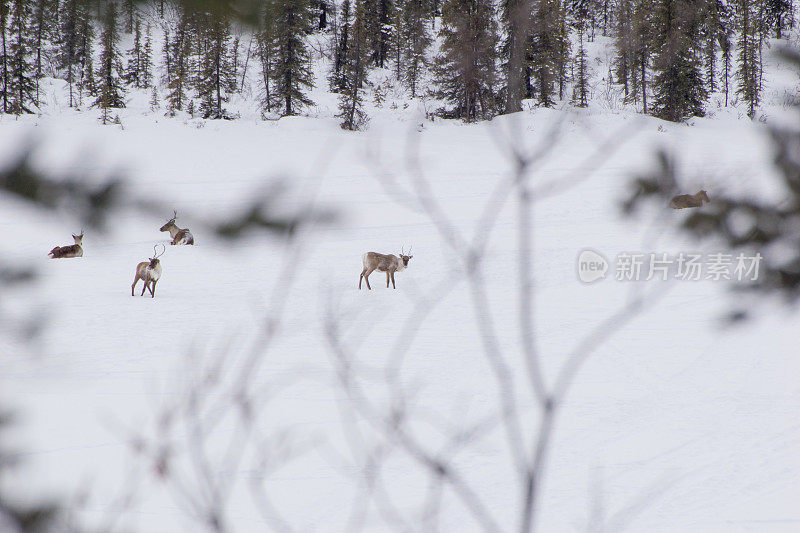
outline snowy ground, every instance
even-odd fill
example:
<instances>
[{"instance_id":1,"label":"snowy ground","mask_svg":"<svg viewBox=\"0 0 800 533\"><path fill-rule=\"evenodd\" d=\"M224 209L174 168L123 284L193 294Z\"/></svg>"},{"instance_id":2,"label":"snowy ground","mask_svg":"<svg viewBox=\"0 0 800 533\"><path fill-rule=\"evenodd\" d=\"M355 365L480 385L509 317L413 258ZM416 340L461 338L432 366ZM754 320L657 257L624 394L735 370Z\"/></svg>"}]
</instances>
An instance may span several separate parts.
<instances>
[{"instance_id":1,"label":"snowy ground","mask_svg":"<svg viewBox=\"0 0 800 533\"><path fill-rule=\"evenodd\" d=\"M231 489L221 505L231 530L353 531L359 522L369 531L392 529L471 531L481 529L461 500L445 489L438 525L426 520L424 504L432 489L418 465L398 448L384 449L378 484L363 460L382 439L355 413L337 379L337 361L325 338L326 316L333 313L369 397L383 407L395 399L382 374L406 322L427 313L411 344L399 379L416 436L432 451L449 435L499 413L497 389L476 329L476 319L491 317L516 382L526 437L535 435L539 414L531 399L519 343L516 211L513 199L500 206L483 267L491 305L476 312L462 270L429 217L388 193L379 175L393 177L404 191L412 190L406 149L418 142L421 167L442 210L466 239L484 231L477 218L511 168L500 138L536 147L562 122L560 140L531 174L532 185L568 178L608 137L619 138L586 180L561 194L536 202L534 219L535 339L549 384L579 341L626 302L633 290L658 288L659 281L636 284L607 279L588 286L576 278L578 251L590 247L613 259L619 252L725 251L712 243L697 245L668 228L686 214L656 207L629 221L618 212L632 175L652 167L656 147L673 150L686 177L685 189L775 195L763 124L738 117L735 108L680 126L596 103L587 111L537 109L479 124L421 120L418 110L376 112L367 133L345 133L328 115L264 122L255 117L213 122L148 114L141 94L138 105L122 112L124 128L99 126L93 113L58 112L16 121L0 115L0 161L6 161L27 138L39 142L34 161L42 170L71 169L93 179L110 169L123 169L133 197L157 198L173 206L197 238L195 247L167 247L156 299L129 296L135 266L166 238L156 230L169 216L145 217L126 210L107 234L86 233L83 259L51 262L45 255L56 244L68 244L77 223L0 196L3 253L9 260L34 263L42 277L36 287L2 295L5 308L40 312L50 320L35 355L9 336L0 345L0 402L18 415L7 445L20 450L21 467L2 486L22 498L51 496L73 503L76 521L102 529L133 531L194 531L203 521L195 504L222 498L204 491L204 475ZM797 531L800 458L800 363L796 356L797 317L775 302L764 302L757 320L736 328L723 328L718 318L736 302L725 282L674 282L668 293L599 347L580 372L557 422L536 522L540 531ZM230 384L258 341L266 316L281 316L279 331L248 378L257 391L254 423L244 431L229 412L216 426L206 427L205 464L192 444L192 428L163 418L174 406L186 406L205 368ZM203 223L233 212L279 177L288 177L287 209L305 205L312 198L341 217L300 234L300 247L259 233L233 244L214 238ZM454 454L451 459L503 529L517 527L521 491L500 424ZM398 290L386 290L383 275L372 275L373 292L356 290L363 251L394 253L413 244L411 267L396 276ZM154 459L130 444L138 438L169 445L169 481L160 480ZM214 419L215 408L237 402L228 389L213 388L199 402L202 416ZM284 309L274 297L284 262L300 249ZM776 81L768 117L785 115ZM432 306L427 298L455 278L458 283ZM272 505L254 499L253 484L264 486ZM392 508L411 522L405 525L393 516Z\"/></svg>"}]
</instances>

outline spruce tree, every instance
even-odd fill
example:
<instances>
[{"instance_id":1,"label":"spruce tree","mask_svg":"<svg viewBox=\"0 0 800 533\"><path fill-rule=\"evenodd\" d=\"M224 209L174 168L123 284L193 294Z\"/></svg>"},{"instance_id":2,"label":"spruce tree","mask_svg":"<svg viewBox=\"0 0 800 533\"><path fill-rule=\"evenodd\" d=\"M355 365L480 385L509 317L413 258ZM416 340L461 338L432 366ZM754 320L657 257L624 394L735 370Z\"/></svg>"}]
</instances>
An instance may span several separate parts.
<instances>
[{"instance_id":1,"label":"spruce tree","mask_svg":"<svg viewBox=\"0 0 800 533\"><path fill-rule=\"evenodd\" d=\"M167 86L168 92L166 97L170 114L182 110L187 101L186 92L189 88L191 71L190 53L191 45L191 14L186 8L182 8L172 32L167 33L165 40L165 61L167 65ZM172 33L171 39L169 33Z\"/></svg>"},{"instance_id":2,"label":"spruce tree","mask_svg":"<svg viewBox=\"0 0 800 533\"><path fill-rule=\"evenodd\" d=\"M632 71L635 61L634 57L636 48L635 41L634 27L631 23L633 16L633 4L632 0L619 0L617 6L615 36L614 44L616 53L612 63L615 82L623 85L624 95L624 101L628 102L630 89L633 82L632 78L636 73Z\"/></svg>"},{"instance_id":3,"label":"spruce tree","mask_svg":"<svg viewBox=\"0 0 800 533\"><path fill-rule=\"evenodd\" d=\"M141 88L143 74L142 70L143 48L141 36L141 23L138 19L134 22L132 47L127 52L128 58L127 67L124 76L125 82L137 88Z\"/></svg>"},{"instance_id":4,"label":"spruce tree","mask_svg":"<svg viewBox=\"0 0 800 533\"><path fill-rule=\"evenodd\" d=\"M423 0L407 0L403 7L401 33L401 40L405 45L402 57L402 79L410 91L412 98L416 97L418 82L428 65L426 53L432 41L428 27L428 21L426 7Z\"/></svg>"},{"instance_id":5,"label":"spruce tree","mask_svg":"<svg viewBox=\"0 0 800 533\"><path fill-rule=\"evenodd\" d=\"M703 116L707 93L700 66L699 53L701 46L699 40L700 17L701 13L694 0L659 0L656 10L657 52L654 62L654 114L663 119L678 122L692 116Z\"/></svg>"},{"instance_id":6,"label":"spruce tree","mask_svg":"<svg viewBox=\"0 0 800 533\"><path fill-rule=\"evenodd\" d=\"M149 88L152 80L152 41L150 24L147 24L145 32L145 42L140 55L140 83L142 88Z\"/></svg>"},{"instance_id":7,"label":"spruce tree","mask_svg":"<svg viewBox=\"0 0 800 533\"><path fill-rule=\"evenodd\" d=\"M630 101L635 101L640 97L642 101L642 113L648 113L648 74L655 46L654 39L654 15L651 0L633 0L632 36L633 52L631 58L632 62L631 66L632 78Z\"/></svg>"},{"instance_id":8,"label":"spruce tree","mask_svg":"<svg viewBox=\"0 0 800 533\"><path fill-rule=\"evenodd\" d=\"M720 36L720 45L722 53L723 69L723 88L725 96L725 107L728 107L730 73L732 64L731 55L731 39L728 32L724 31Z\"/></svg>"},{"instance_id":9,"label":"spruce tree","mask_svg":"<svg viewBox=\"0 0 800 533\"><path fill-rule=\"evenodd\" d=\"M103 20L103 30L100 38L101 54L97 73L99 77L98 96L93 105L104 109L104 118L109 108L125 108L124 95L120 73L121 69L121 61L117 46L119 37L118 33L116 5L110 2L106 7Z\"/></svg>"},{"instance_id":10,"label":"spruce tree","mask_svg":"<svg viewBox=\"0 0 800 533\"><path fill-rule=\"evenodd\" d=\"M80 80L79 81L79 99L82 98L82 92L85 91L92 96L96 95L96 85L94 77L94 70L92 54L92 49L94 37L94 27L92 22L91 9L93 4L92 0L77 0L77 28L76 32L78 36L76 43L76 59L79 65Z\"/></svg>"},{"instance_id":11,"label":"spruce tree","mask_svg":"<svg viewBox=\"0 0 800 533\"><path fill-rule=\"evenodd\" d=\"M737 0L736 13L739 32L738 48L739 56L739 66L736 73L738 80L738 87L737 92L748 105L748 117L753 118L759 102L760 92L759 76L760 66L760 44L758 36L758 11L757 0Z\"/></svg>"},{"instance_id":12,"label":"spruce tree","mask_svg":"<svg viewBox=\"0 0 800 533\"><path fill-rule=\"evenodd\" d=\"M359 130L366 124L366 115L363 110L364 96L364 84L366 80L367 70L366 66L369 54L367 36L366 14L364 0L356 0L354 17L350 28L351 40L347 56L342 69L342 75L344 82L344 87L341 92L339 108L340 112L337 117L342 119L341 128L349 130Z\"/></svg>"},{"instance_id":13,"label":"spruce tree","mask_svg":"<svg viewBox=\"0 0 800 533\"><path fill-rule=\"evenodd\" d=\"M79 25L78 8L78 0L64 0L61 6L61 14L60 18L61 22L58 42L59 48L57 59L59 68L66 70L66 79L69 89L69 105L71 108L74 104L73 86L76 76L76 72L80 69L78 57L78 40L79 38L77 30Z\"/></svg>"},{"instance_id":14,"label":"spruce tree","mask_svg":"<svg viewBox=\"0 0 800 533\"><path fill-rule=\"evenodd\" d=\"M203 54L199 61L199 73L195 80L195 85L200 103L200 108L203 118L219 119L225 116L222 103L228 100L228 95L235 89L235 75L228 51L230 44L230 22L226 15L218 11L205 16L201 25L203 29L201 36L203 43Z\"/></svg>"},{"instance_id":15,"label":"spruce tree","mask_svg":"<svg viewBox=\"0 0 800 533\"><path fill-rule=\"evenodd\" d=\"M329 83L331 91L335 93L339 93L345 90L346 84L344 77L344 68L349 54L351 18L351 5L350 0L344 0L341 9L339 23L339 32L335 47L333 60L332 71L329 77Z\"/></svg>"},{"instance_id":16,"label":"spruce tree","mask_svg":"<svg viewBox=\"0 0 800 533\"><path fill-rule=\"evenodd\" d=\"M31 22L32 44L35 51L35 56L33 66L34 70L35 90L35 105L39 107L40 99L40 80L44 77L43 66L43 54L47 53L46 45L53 41L57 24L57 18L56 13L58 5L57 0L33 0L33 10Z\"/></svg>"},{"instance_id":17,"label":"spruce tree","mask_svg":"<svg viewBox=\"0 0 800 533\"><path fill-rule=\"evenodd\" d=\"M367 36L368 45L371 51L371 59L374 65L383 68L390 54L394 40L395 30L394 23L396 19L394 15L395 9L395 5L393 0L364 0L365 7L365 11L369 16L365 23Z\"/></svg>"},{"instance_id":18,"label":"spruce tree","mask_svg":"<svg viewBox=\"0 0 800 533\"><path fill-rule=\"evenodd\" d=\"M272 92L271 80L273 80L276 63L276 41L277 37L276 16L276 5L275 0L267 0L264 4L261 16L261 26L256 36L257 42L257 51L261 67L262 80L264 88L262 101L263 105L267 112L271 112L275 102Z\"/></svg>"},{"instance_id":19,"label":"spruce tree","mask_svg":"<svg viewBox=\"0 0 800 533\"><path fill-rule=\"evenodd\" d=\"M529 81L523 82L523 77L527 77L528 66L524 64L529 57L529 53L526 49L530 41L531 11L531 0L502 0L501 18L506 37L502 45L502 54L505 64L506 89L504 107L504 113L513 113L521 110L521 103L523 96L527 96L526 86L530 85Z\"/></svg>"},{"instance_id":20,"label":"spruce tree","mask_svg":"<svg viewBox=\"0 0 800 533\"><path fill-rule=\"evenodd\" d=\"M136 19L136 9L134 0L122 0L122 11L124 23L124 31L127 33L132 33L134 30Z\"/></svg>"},{"instance_id":21,"label":"spruce tree","mask_svg":"<svg viewBox=\"0 0 800 533\"><path fill-rule=\"evenodd\" d=\"M31 60L35 43L34 38L30 31L31 25L32 6L29 0L15 0L11 8L9 16L9 31L10 39L8 51L9 72L6 84L9 97L9 112L16 114L33 113L32 109L36 104L36 86L33 67Z\"/></svg>"},{"instance_id":22,"label":"spruce tree","mask_svg":"<svg viewBox=\"0 0 800 533\"><path fill-rule=\"evenodd\" d=\"M3 113L8 113L10 108L8 89L9 79L9 64L7 24L8 24L9 4L10 0L0 0L0 100L2 100L2 109Z\"/></svg>"},{"instance_id":23,"label":"spruce tree","mask_svg":"<svg viewBox=\"0 0 800 533\"><path fill-rule=\"evenodd\" d=\"M553 99L557 77L558 50L557 37L559 6L558 0L538 0L535 6L532 25L532 29L528 45L528 63L533 73L538 91L539 104L545 107L551 106L555 103Z\"/></svg>"},{"instance_id":24,"label":"spruce tree","mask_svg":"<svg viewBox=\"0 0 800 533\"><path fill-rule=\"evenodd\" d=\"M554 32L554 58L555 74L558 87L559 99L563 99L566 84L569 80L568 69L570 63L571 53L570 27L567 20L567 11L564 0L554 0L556 17Z\"/></svg>"},{"instance_id":25,"label":"spruce tree","mask_svg":"<svg viewBox=\"0 0 800 533\"><path fill-rule=\"evenodd\" d=\"M584 41L585 37L586 23L582 20L577 23L578 43L578 51L575 59L576 67L575 84L573 94L573 103L578 107L588 107L588 85L589 69Z\"/></svg>"},{"instance_id":26,"label":"spruce tree","mask_svg":"<svg viewBox=\"0 0 800 533\"><path fill-rule=\"evenodd\" d=\"M275 26L276 30L275 49L276 62L272 73L274 87L273 98L280 107L282 116L295 115L305 106L314 105L305 91L313 87L313 74L311 70L310 57L304 37L313 30L314 17L309 0L275 0Z\"/></svg>"},{"instance_id":27,"label":"spruce tree","mask_svg":"<svg viewBox=\"0 0 800 533\"><path fill-rule=\"evenodd\" d=\"M446 0L442 7L442 24L439 34L442 41L440 52L434 63L434 72L438 87L436 96L449 102L454 107L451 113L454 117L469 121L489 118L495 114L496 106L496 88L497 78L495 62L496 55L497 31L493 3L488 0Z\"/></svg>"}]
</instances>

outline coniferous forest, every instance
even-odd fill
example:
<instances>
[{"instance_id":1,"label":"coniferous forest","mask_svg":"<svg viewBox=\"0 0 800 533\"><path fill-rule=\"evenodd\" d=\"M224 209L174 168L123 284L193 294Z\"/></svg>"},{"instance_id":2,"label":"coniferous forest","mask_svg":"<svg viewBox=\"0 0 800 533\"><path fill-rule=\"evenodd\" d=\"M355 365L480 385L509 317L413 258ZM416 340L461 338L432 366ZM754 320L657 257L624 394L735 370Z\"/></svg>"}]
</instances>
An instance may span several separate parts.
<instances>
[{"instance_id":1,"label":"coniferous forest","mask_svg":"<svg viewBox=\"0 0 800 533\"><path fill-rule=\"evenodd\" d=\"M113 121L114 109L125 107L129 91L147 91L153 110L182 111L208 119L237 118L225 107L232 95L247 90L259 100L265 116L303 115L316 106L309 91L316 85L309 37L316 35L326 48L318 51L326 62L328 91L338 95L338 116L344 129L361 129L369 120L364 104L369 90L379 102L382 88L370 85L371 70L387 70L409 98L434 98L433 115L473 122L521 110L523 100L544 108L562 104L587 107L592 62L586 47L599 38L613 39L614 56L608 73L598 73L640 112L677 122L704 115L711 93L723 94L725 103L743 102L751 119L756 113L762 93L764 52L769 39L787 38L795 20L792 0L341 0L266 0L254 2L257 16L247 25L218 3L116 0L0 0L0 112L10 114L46 113L41 81L47 77L65 82L68 107L100 109L103 123ZM250 87L252 78L261 80L258 87Z\"/></svg>"}]
</instances>

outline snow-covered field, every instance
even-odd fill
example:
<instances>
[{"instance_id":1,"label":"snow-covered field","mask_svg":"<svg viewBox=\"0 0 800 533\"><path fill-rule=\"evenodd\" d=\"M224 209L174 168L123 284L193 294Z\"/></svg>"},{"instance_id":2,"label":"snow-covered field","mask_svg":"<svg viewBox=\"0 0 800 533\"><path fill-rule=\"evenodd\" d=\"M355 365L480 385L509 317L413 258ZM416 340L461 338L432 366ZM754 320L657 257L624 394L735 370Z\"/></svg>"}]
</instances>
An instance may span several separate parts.
<instances>
[{"instance_id":1,"label":"snow-covered field","mask_svg":"<svg viewBox=\"0 0 800 533\"><path fill-rule=\"evenodd\" d=\"M504 139L536 148L561 127L555 146L529 173L532 186L570 178L592 156L592 174L560 194L536 200L533 220L534 340L550 385L574 348L639 290L670 289L597 348L578 374L558 416L536 514L539 531L797 531L800 526L800 383L795 334L798 319L778 302L765 302L754 322L726 329L718 319L738 301L725 281L622 282L610 278L587 286L576 277L576 257L584 247L612 258L623 252L725 251L719 244L690 242L671 228L686 213L654 207L629 220L619 215L632 175L654 168L654 149L666 148L677 154L686 189L776 195L764 126L724 109L687 127L596 104L584 111L536 109L478 124L423 120L416 110L377 112L365 133L344 133L331 117L206 122L148 114L141 103L120 113L124 127L99 125L94 114L64 110L17 121L0 115L0 162L6 161L30 138L38 143L33 162L42 170L71 170L93 180L111 169L123 171L131 199L154 198L179 211L179 224L193 229L196 247L167 247L155 299L129 295L135 267L167 238L157 230L170 216L143 216L131 208L120 213L106 233L86 232L83 259L51 261L45 255L55 244L68 244L79 222L0 196L2 252L9 261L34 263L40 282L2 295L8 311L42 313L47 325L33 352L9 335L0 343L0 402L17 415L13 429L4 430L5 447L19 450L20 467L0 482L19 499L56 498L71 505L73 521L101 530L158 532L195 531L212 520L200 510L219 509L223 524L232 531L481 530L475 512L446 480L437 510L439 485L394 437L381 431L376 413L357 410L340 382L341 363L327 336L334 322L361 390L383 415L403 401L406 426L428 452L449 462L504 531L518 527L522 490L500 419L500 395L477 326L490 319L513 376L528 454L539 423L520 346L516 200L492 195L512 170ZM257 232L233 243L217 239L205 224L233 214L280 177L287 187L278 204L289 211L311 204L338 212L338 219L303 229L295 241ZM476 307L462 267L430 217L407 199L420 172L447 219L465 241L488 231L479 218L489 203L498 209L482 267L490 305ZM397 290L386 289L382 273L372 274L372 292L356 289L363 251L395 252L413 245L410 268L396 276ZM410 343L395 384L385 374L402 342ZM245 411L236 385L244 380L251 388ZM474 439L453 437L480 422L482 429ZM778 102L764 113L773 117L788 113Z\"/></svg>"}]
</instances>

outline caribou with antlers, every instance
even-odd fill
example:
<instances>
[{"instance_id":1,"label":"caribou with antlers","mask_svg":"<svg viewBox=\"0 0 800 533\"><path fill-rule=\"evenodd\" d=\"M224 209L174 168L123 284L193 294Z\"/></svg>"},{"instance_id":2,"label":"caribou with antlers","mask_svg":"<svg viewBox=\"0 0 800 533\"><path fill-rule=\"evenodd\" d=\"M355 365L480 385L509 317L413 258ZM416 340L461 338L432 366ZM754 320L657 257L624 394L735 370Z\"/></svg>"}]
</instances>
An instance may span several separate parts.
<instances>
[{"instance_id":1,"label":"caribou with antlers","mask_svg":"<svg viewBox=\"0 0 800 533\"><path fill-rule=\"evenodd\" d=\"M74 244L62 247L58 246L55 247L49 252L48 257L55 259L56 258L68 258L81 257L83 256L82 241L84 234L83 229L79 235L72 235L74 240Z\"/></svg>"},{"instance_id":2,"label":"caribou with antlers","mask_svg":"<svg viewBox=\"0 0 800 533\"><path fill-rule=\"evenodd\" d=\"M157 252L158 243L154 248L154 256L147 261L139 263L136 268L136 272L134 281L131 287L131 293L134 297L135 286L140 278L144 281L144 286L142 290L141 297L149 287L151 294L151 298L154 298L155 289L156 285L162 274L162 269L159 258L164 253L165 249L162 243L162 251L159 255Z\"/></svg>"},{"instance_id":3,"label":"caribou with antlers","mask_svg":"<svg viewBox=\"0 0 800 533\"><path fill-rule=\"evenodd\" d=\"M179 228L176 224L177 212L175 209L174 212L173 217L164 224L160 229L161 232L169 232L172 239L171 245L193 245L194 241L193 237L188 228L184 229Z\"/></svg>"},{"instance_id":4,"label":"caribou with antlers","mask_svg":"<svg viewBox=\"0 0 800 533\"><path fill-rule=\"evenodd\" d=\"M390 280L393 288L396 288L394 277L395 272L403 271L407 268L409 261L413 256L411 255L406 255L402 248L399 256L381 254L373 252L366 252L362 257L363 269L360 276L359 283L359 291L361 287L362 278L366 281L367 288L371 290L368 277L375 270L386 273L387 287L388 289ZM411 247L409 253L411 252Z\"/></svg>"}]
</instances>

